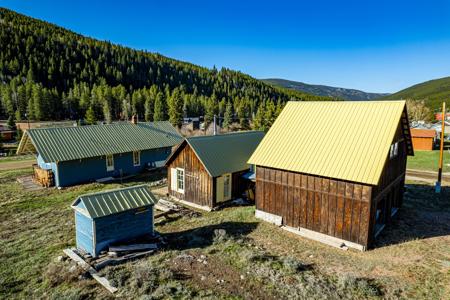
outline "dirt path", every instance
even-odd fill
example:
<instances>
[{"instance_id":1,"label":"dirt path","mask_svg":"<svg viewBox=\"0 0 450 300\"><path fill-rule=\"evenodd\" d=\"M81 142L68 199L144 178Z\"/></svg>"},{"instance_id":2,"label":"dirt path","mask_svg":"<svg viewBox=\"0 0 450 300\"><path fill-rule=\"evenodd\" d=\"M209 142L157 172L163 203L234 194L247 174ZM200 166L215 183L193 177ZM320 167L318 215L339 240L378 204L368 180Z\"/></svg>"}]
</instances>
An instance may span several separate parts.
<instances>
[{"instance_id":1,"label":"dirt path","mask_svg":"<svg viewBox=\"0 0 450 300\"><path fill-rule=\"evenodd\" d=\"M406 179L417 181L422 181L434 184L436 182L438 175L437 177L437 172L418 170L408 169L406 172ZM448 173L443 173L442 179L442 183L448 185L450 185L450 174Z\"/></svg>"},{"instance_id":2,"label":"dirt path","mask_svg":"<svg viewBox=\"0 0 450 300\"><path fill-rule=\"evenodd\" d=\"M33 163L35 163L35 159L31 159L29 160L20 160L16 161L2 162L0 160L0 171L3 170L19 169L24 168L31 168Z\"/></svg>"}]
</instances>

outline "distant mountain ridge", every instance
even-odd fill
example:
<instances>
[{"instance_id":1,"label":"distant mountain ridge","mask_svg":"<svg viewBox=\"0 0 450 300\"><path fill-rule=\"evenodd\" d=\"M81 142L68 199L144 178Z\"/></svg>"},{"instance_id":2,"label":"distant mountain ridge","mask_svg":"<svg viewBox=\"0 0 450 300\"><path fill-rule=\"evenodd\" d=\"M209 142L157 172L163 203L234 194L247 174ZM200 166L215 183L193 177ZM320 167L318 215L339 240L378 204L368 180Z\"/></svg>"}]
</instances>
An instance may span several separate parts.
<instances>
[{"instance_id":1,"label":"distant mountain ridge","mask_svg":"<svg viewBox=\"0 0 450 300\"><path fill-rule=\"evenodd\" d=\"M320 96L325 96L339 99L350 100L370 100L377 99L388 96L390 93L370 93L354 89L350 89L323 85L318 85L308 84L301 82L294 81L276 78L261 79L265 82L277 86L293 90L315 95Z\"/></svg>"},{"instance_id":2,"label":"distant mountain ridge","mask_svg":"<svg viewBox=\"0 0 450 300\"><path fill-rule=\"evenodd\" d=\"M425 103L425 105L433 109L439 109L443 101L447 101L449 104L450 94L450 77L444 77L423 82L412 86L390 95L381 98L387 100L391 99L418 100L423 100Z\"/></svg>"}]
</instances>

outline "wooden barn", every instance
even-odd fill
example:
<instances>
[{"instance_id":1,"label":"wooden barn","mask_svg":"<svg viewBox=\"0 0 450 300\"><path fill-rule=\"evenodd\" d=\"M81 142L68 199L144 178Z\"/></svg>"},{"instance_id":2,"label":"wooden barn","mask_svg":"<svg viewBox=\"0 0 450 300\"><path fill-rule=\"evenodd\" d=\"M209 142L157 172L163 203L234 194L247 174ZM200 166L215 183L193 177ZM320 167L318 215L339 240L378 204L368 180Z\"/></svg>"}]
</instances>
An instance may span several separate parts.
<instances>
[{"instance_id":1,"label":"wooden barn","mask_svg":"<svg viewBox=\"0 0 450 300\"><path fill-rule=\"evenodd\" d=\"M256 217L281 225L286 229L306 237L340 247L351 247L361 250L365 250L373 245L375 238L395 214L402 204L407 155L414 155L407 116L405 101L366 101L362 102L345 101L341 102L288 102L284 109L249 160L250 164L256 165Z\"/></svg>"},{"instance_id":2,"label":"wooden barn","mask_svg":"<svg viewBox=\"0 0 450 300\"><path fill-rule=\"evenodd\" d=\"M84 195L78 197L72 205L75 212L76 242L77 248L95 257L99 255L101 251L106 250L112 243L122 242L145 235L154 235L154 229L153 219L154 213L154 206L158 201L146 185L130 187Z\"/></svg>"},{"instance_id":3,"label":"wooden barn","mask_svg":"<svg viewBox=\"0 0 450 300\"><path fill-rule=\"evenodd\" d=\"M169 195L186 204L206 210L210 210L223 202L236 198L240 198L251 182L242 176L250 171L250 166L246 162L264 136L264 132L256 131L246 131L219 135L201 136L187 138L181 143L167 160L166 165L168 169Z\"/></svg>"},{"instance_id":4,"label":"wooden barn","mask_svg":"<svg viewBox=\"0 0 450 300\"><path fill-rule=\"evenodd\" d=\"M90 125L86 126L30 129L25 131L17 151L18 153L37 152L37 164L35 168L35 175L44 174L54 179L54 183L58 188L96 180L104 178L121 177L138 173L146 169L164 166L164 162L170 154L173 146L178 145L183 139L169 122L154 122L152 123L120 123L105 125ZM43 169L47 172L38 172Z\"/></svg>"},{"instance_id":5,"label":"wooden barn","mask_svg":"<svg viewBox=\"0 0 450 300\"><path fill-rule=\"evenodd\" d=\"M413 128L412 127L411 132L413 147L414 150L419 150L432 151L437 135L436 130L432 129L425 129Z\"/></svg>"}]
</instances>

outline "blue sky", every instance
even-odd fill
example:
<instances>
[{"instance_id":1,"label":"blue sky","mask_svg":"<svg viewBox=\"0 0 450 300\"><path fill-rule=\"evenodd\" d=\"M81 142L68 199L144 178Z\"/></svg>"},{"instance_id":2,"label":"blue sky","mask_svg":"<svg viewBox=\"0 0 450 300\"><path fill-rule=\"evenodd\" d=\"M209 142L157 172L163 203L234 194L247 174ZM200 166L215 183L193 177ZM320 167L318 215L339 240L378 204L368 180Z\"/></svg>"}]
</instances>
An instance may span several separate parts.
<instances>
[{"instance_id":1,"label":"blue sky","mask_svg":"<svg viewBox=\"0 0 450 300\"><path fill-rule=\"evenodd\" d=\"M326 0L302 1L212 1L158 1L70 1L0 0L0 6L12 9L30 16L48 21L85 35L135 48L144 49L182 60L208 67L223 66L242 71L258 78L276 77L312 83L354 88L374 92L394 92L416 83L435 78L450 76L450 1L380 0L374 1Z\"/></svg>"}]
</instances>

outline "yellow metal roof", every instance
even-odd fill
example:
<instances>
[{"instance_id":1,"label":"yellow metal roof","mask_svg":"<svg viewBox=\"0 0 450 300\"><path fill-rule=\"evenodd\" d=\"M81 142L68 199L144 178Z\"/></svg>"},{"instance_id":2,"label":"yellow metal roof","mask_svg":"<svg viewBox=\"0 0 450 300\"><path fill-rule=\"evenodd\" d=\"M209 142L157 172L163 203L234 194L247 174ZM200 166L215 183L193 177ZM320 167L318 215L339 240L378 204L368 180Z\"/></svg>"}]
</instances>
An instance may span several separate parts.
<instances>
[{"instance_id":1,"label":"yellow metal roof","mask_svg":"<svg viewBox=\"0 0 450 300\"><path fill-rule=\"evenodd\" d=\"M405 107L405 101L366 101L356 102L350 101L334 102L322 101L320 102L288 102L283 110L250 158L248 163L257 165L304 173L375 185L378 184L379 179L398 125Z\"/></svg>"}]
</instances>

